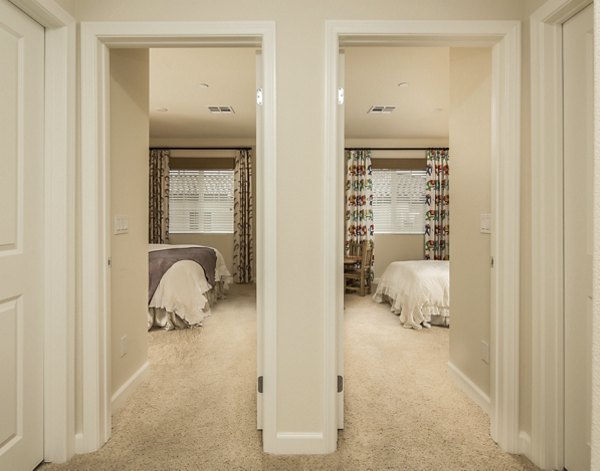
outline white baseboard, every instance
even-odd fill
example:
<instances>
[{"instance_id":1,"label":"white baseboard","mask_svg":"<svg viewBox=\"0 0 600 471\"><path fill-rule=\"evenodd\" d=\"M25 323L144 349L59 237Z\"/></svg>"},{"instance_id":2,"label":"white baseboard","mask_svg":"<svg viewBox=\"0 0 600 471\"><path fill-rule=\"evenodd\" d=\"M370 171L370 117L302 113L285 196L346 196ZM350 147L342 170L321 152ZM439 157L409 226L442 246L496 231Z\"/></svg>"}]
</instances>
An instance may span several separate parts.
<instances>
[{"instance_id":1,"label":"white baseboard","mask_svg":"<svg viewBox=\"0 0 600 471\"><path fill-rule=\"evenodd\" d=\"M527 456L528 458L530 457L531 449L531 439L530 435L526 432L524 431L520 431L519 434L519 448L520 454Z\"/></svg>"},{"instance_id":2,"label":"white baseboard","mask_svg":"<svg viewBox=\"0 0 600 471\"><path fill-rule=\"evenodd\" d=\"M150 371L149 364L150 363L146 362L112 395L111 402L111 412L114 413L122 407L126 401L139 385L148 375Z\"/></svg>"},{"instance_id":3,"label":"white baseboard","mask_svg":"<svg viewBox=\"0 0 600 471\"><path fill-rule=\"evenodd\" d=\"M489 415L491 407L490 397L486 394L458 368L452 363L448 361L448 369L451 377L457 386L471 399L478 405Z\"/></svg>"},{"instance_id":4,"label":"white baseboard","mask_svg":"<svg viewBox=\"0 0 600 471\"><path fill-rule=\"evenodd\" d=\"M83 433L77 433L75 436L75 453L77 454L81 454L85 452L84 450L83 437Z\"/></svg>"},{"instance_id":5,"label":"white baseboard","mask_svg":"<svg viewBox=\"0 0 600 471\"><path fill-rule=\"evenodd\" d=\"M278 432L276 435L276 440L272 447L272 449L267 452L277 454L321 454L333 452L335 450L328 450L324 449L324 434L320 432Z\"/></svg>"}]
</instances>

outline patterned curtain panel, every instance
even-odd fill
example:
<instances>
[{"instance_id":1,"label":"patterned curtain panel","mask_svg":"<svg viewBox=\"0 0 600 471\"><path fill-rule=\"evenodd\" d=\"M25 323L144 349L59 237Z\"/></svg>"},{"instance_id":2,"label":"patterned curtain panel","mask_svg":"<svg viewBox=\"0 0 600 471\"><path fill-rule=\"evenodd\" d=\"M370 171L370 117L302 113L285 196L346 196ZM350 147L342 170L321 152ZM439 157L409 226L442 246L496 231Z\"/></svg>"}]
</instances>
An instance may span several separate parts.
<instances>
[{"instance_id":1,"label":"patterned curtain panel","mask_svg":"<svg viewBox=\"0 0 600 471\"><path fill-rule=\"evenodd\" d=\"M425 227L425 260L449 260L449 154L448 149L429 149L426 154L427 162L426 204Z\"/></svg>"},{"instance_id":2,"label":"patterned curtain panel","mask_svg":"<svg viewBox=\"0 0 600 471\"><path fill-rule=\"evenodd\" d=\"M367 239L373 247L374 226L372 206L373 202L372 187L371 150L351 150L346 152L345 222L345 248L347 254L351 243L359 243Z\"/></svg>"},{"instance_id":3,"label":"patterned curtain panel","mask_svg":"<svg viewBox=\"0 0 600 471\"><path fill-rule=\"evenodd\" d=\"M149 243L168 243L169 239L169 166L169 162L170 150L151 149L149 159Z\"/></svg>"},{"instance_id":4,"label":"patterned curtain panel","mask_svg":"<svg viewBox=\"0 0 600 471\"><path fill-rule=\"evenodd\" d=\"M254 222L253 205L252 182L252 158L250 150L239 150L235 160L234 203L234 249L233 258L234 282L239 283L250 283L254 281L254 249L253 230Z\"/></svg>"}]
</instances>

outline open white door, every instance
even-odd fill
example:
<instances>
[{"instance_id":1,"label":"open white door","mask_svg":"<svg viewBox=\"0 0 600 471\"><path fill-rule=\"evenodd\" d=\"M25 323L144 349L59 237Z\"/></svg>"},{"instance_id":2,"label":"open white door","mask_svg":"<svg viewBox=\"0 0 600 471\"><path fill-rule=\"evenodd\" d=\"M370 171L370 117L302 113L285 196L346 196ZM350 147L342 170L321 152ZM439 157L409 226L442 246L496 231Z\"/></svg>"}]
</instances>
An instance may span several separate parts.
<instances>
[{"instance_id":1,"label":"open white door","mask_svg":"<svg viewBox=\"0 0 600 471\"><path fill-rule=\"evenodd\" d=\"M256 368L257 372L257 430L263 430L263 395L262 391L263 369L263 357L264 353L263 342L264 310L261 288L264 286L263 281L262 265L257 264L256 269L256 274L257 326L256 324L257 348ZM263 71L262 54L259 50L256 55L256 87L257 91L256 98L256 148L255 152L256 172L256 181L261 182L259 176L263 175L262 169L263 157L263 120L262 105ZM257 210L255 215L257 232L256 237L256 251L255 260L262 260L258 254L264 251L262 235L259 231L262 226L263 193L263 189L257 184L256 195L257 198L256 205Z\"/></svg>"},{"instance_id":2,"label":"open white door","mask_svg":"<svg viewBox=\"0 0 600 471\"><path fill-rule=\"evenodd\" d=\"M43 460L43 362L44 290L43 275L44 173L43 147L44 123L44 28L38 24L6 0L0 0L0 139L3 147L0 153L0 389L0 470L30 471Z\"/></svg>"},{"instance_id":3,"label":"open white door","mask_svg":"<svg viewBox=\"0 0 600 471\"><path fill-rule=\"evenodd\" d=\"M594 172L593 151L593 7L591 5L563 24L564 129L564 273L565 290L564 295L565 317L565 400L564 419L565 429L564 444L565 448L564 467L569 471L590 470L591 412L592 253L593 249L593 176Z\"/></svg>"},{"instance_id":4,"label":"open white door","mask_svg":"<svg viewBox=\"0 0 600 471\"><path fill-rule=\"evenodd\" d=\"M345 112L344 99L345 57L343 51L340 51L338 62L338 79L337 140L338 164L340 167L338 174L342 177L338 185L338 205L339 209L337 214L340 215L338 223L342 227L336 232L342 236L338 244L338 256L341 260L343 257L345 231L344 226L345 203L344 198L345 184L344 180L345 172L344 146L345 138ZM344 334L344 284L342 268L340 264L339 273L338 289L337 316L337 364L338 386L337 417L338 430L344 428Z\"/></svg>"}]
</instances>

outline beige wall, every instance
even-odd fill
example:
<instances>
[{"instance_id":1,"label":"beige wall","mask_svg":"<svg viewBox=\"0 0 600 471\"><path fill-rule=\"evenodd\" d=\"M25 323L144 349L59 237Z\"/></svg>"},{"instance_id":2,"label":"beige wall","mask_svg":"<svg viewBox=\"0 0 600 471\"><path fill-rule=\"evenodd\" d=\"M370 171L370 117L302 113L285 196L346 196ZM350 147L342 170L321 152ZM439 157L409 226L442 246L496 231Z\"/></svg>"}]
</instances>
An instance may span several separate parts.
<instances>
[{"instance_id":1,"label":"beige wall","mask_svg":"<svg viewBox=\"0 0 600 471\"><path fill-rule=\"evenodd\" d=\"M491 48L451 48L450 55L450 209L451 221L450 244L450 290L452 317L450 333L450 361L483 391L490 395L490 366L482 360L481 341L490 342L490 259L491 255L490 234L480 234L480 213L491 213L491 125Z\"/></svg>"},{"instance_id":2,"label":"beige wall","mask_svg":"<svg viewBox=\"0 0 600 471\"><path fill-rule=\"evenodd\" d=\"M375 248L374 255L375 259L374 264L374 274L376 282L380 278L388 265L394 261L415 260L419 260L423 259L424 253L424 235L385 234L376 234L374 237L374 244Z\"/></svg>"},{"instance_id":3,"label":"beige wall","mask_svg":"<svg viewBox=\"0 0 600 471\"><path fill-rule=\"evenodd\" d=\"M148 239L148 145L149 138L148 81L148 49L115 49L110 52L111 160L111 216L127 216L129 224L129 233L111 236L111 372L112 394L116 391L147 361L147 323L148 261L147 249ZM128 353L121 357L120 344L123 336L127 337Z\"/></svg>"},{"instance_id":4,"label":"beige wall","mask_svg":"<svg viewBox=\"0 0 600 471\"><path fill-rule=\"evenodd\" d=\"M203 245L216 248L223 256L225 260L228 269L233 274L232 268L233 262L233 234L194 234L181 233L177 234L170 234L170 244L186 244Z\"/></svg>"},{"instance_id":5,"label":"beige wall","mask_svg":"<svg viewBox=\"0 0 600 471\"><path fill-rule=\"evenodd\" d=\"M75 2L76 16L81 20L114 20L201 21L271 20L276 22L277 62L277 190L277 285L270 288L277 291L277 338L278 342L277 375L277 432L319 432L323 430L323 377L324 355L324 301L322 265L324 247L323 242L322 186L314 177L324 166L323 106L325 65L325 20L332 19L390 20L401 19L513 20L522 18L525 3L521 0L456 0L449 2L438 0L375 0L368 2L361 0L308 0L301 3L273 0L234 0L222 3L194 0L79 0ZM312 293L298 302L298 293ZM296 249L310 247L309 251Z\"/></svg>"},{"instance_id":6,"label":"beige wall","mask_svg":"<svg viewBox=\"0 0 600 471\"><path fill-rule=\"evenodd\" d=\"M75 11L75 1L77 0L55 0L55 2L59 5L65 10L72 15L74 15Z\"/></svg>"}]
</instances>

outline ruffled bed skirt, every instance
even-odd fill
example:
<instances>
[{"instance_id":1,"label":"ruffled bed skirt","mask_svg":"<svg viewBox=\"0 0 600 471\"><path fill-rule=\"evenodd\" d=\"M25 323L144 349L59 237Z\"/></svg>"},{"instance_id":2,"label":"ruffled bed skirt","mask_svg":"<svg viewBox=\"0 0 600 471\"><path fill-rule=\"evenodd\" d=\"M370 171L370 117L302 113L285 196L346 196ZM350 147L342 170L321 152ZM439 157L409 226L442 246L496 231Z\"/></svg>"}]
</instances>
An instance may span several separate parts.
<instances>
[{"instance_id":1,"label":"ruffled bed skirt","mask_svg":"<svg viewBox=\"0 0 600 471\"><path fill-rule=\"evenodd\" d=\"M438 326L449 327L450 323L450 308L433 305L417 306L413 312L402 315L402 304L398 301L398 297L387 293L377 292L372 298L379 303L386 303L390 305L390 311L396 315L400 316L402 325L406 328L420 329L424 326L434 325Z\"/></svg>"},{"instance_id":2,"label":"ruffled bed skirt","mask_svg":"<svg viewBox=\"0 0 600 471\"><path fill-rule=\"evenodd\" d=\"M148 317L147 321L149 330L153 328L159 328L165 330L183 329L202 326L202 320L195 323L191 323L181 317L174 312L170 312L163 308L156 308L148 307ZM223 298L228 289L229 283L225 281L220 281L216 283L215 287L202 294L208 301L202 310L205 314L204 319L210 315L210 308L216 304L219 299Z\"/></svg>"}]
</instances>

